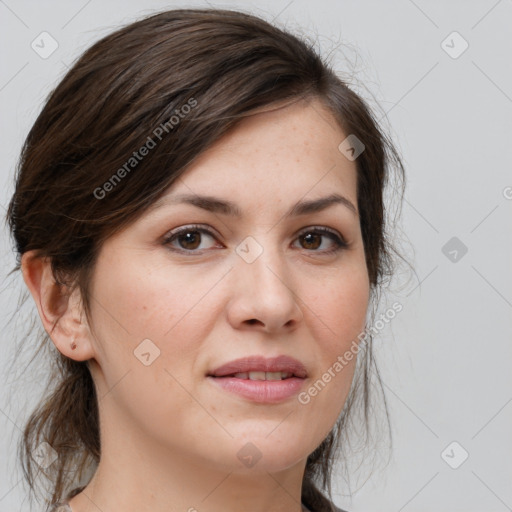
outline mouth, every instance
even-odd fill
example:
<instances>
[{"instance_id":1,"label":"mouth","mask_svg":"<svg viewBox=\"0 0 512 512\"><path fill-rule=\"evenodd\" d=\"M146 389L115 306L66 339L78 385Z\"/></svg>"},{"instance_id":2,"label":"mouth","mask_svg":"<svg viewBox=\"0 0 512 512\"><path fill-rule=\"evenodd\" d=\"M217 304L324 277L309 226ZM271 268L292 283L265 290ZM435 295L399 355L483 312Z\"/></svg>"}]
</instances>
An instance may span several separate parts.
<instances>
[{"instance_id":1,"label":"mouth","mask_svg":"<svg viewBox=\"0 0 512 512\"><path fill-rule=\"evenodd\" d=\"M302 378L290 372L280 372L282 371L275 372L254 371L244 372L235 373L227 375L220 376L208 375L215 378L233 378L245 380L260 381L276 381L285 380L293 377Z\"/></svg>"},{"instance_id":2,"label":"mouth","mask_svg":"<svg viewBox=\"0 0 512 512\"><path fill-rule=\"evenodd\" d=\"M256 355L238 359L229 362L208 373L208 376L215 377L230 377L253 380L283 380L291 377L302 378L306 378L307 374L305 366L298 360L289 356L283 355L271 358Z\"/></svg>"},{"instance_id":3,"label":"mouth","mask_svg":"<svg viewBox=\"0 0 512 512\"><path fill-rule=\"evenodd\" d=\"M303 386L307 377L307 373L304 365L295 359L287 356L281 356L274 358L265 358L258 355L229 362L207 374L207 379L225 391L235 394L253 402L266 403L278 403L288 399L297 394Z\"/></svg>"}]
</instances>

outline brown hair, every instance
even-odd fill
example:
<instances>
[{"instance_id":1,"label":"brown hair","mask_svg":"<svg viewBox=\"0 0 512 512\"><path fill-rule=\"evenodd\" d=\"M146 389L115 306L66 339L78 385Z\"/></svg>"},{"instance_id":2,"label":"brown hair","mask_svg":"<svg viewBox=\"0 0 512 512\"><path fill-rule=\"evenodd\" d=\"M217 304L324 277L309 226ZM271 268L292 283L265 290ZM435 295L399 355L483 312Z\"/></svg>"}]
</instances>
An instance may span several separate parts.
<instances>
[{"instance_id":1,"label":"brown hair","mask_svg":"<svg viewBox=\"0 0 512 512\"><path fill-rule=\"evenodd\" d=\"M396 149L380 128L368 105L340 79L309 43L254 16L231 10L209 9L180 9L161 12L124 27L94 43L76 62L48 98L24 143L17 171L15 191L6 214L17 251L17 264L10 274L20 269L22 254L34 249L38 257L49 258L56 282L72 290L79 287L87 319L90 313L89 277L104 240L142 215L199 155L248 114L261 107L304 98L318 98L330 110L345 134L354 134L366 147L356 160L358 208L373 302L394 269L394 249L385 231L386 223L383 195L391 167L397 168L399 181L404 184L404 170ZM58 453L58 459L42 473L51 484L51 502L68 497L86 470L94 467L101 455L97 397L87 362L75 361L53 350L50 357L53 370L46 395L28 420L19 447L20 461L31 492L35 492L36 469L31 454L43 439ZM302 486L302 501L313 511L331 511L331 501L319 489L323 487L331 498L331 476L333 460L356 402L361 401L367 428L370 409L370 384L375 376L383 390L373 356L371 338L361 352L351 391L336 426L308 458ZM134 151L155 137L156 128L167 129L145 158L126 166ZM44 332L37 353L51 341Z\"/></svg>"}]
</instances>

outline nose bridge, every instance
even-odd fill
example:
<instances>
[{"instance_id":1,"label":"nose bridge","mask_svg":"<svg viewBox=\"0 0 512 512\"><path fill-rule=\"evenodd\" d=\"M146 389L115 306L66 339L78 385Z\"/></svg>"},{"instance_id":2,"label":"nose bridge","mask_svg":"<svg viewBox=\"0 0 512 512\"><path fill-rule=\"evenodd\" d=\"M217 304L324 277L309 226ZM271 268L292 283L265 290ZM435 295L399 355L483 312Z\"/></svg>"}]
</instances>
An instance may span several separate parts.
<instances>
[{"instance_id":1,"label":"nose bridge","mask_svg":"<svg viewBox=\"0 0 512 512\"><path fill-rule=\"evenodd\" d=\"M244 316L244 320L259 320L269 329L274 329L286 324L291 320L300 318L301 314L296 301L297 297L286 266L286 258L272 234L248 236L235 248L238 258L235 263L236 277L235 291L239 307L238 312Z\"/></svg>"},{"instance_id":2,"label":"nose bridge","mask_svg":"<svg viewBox=\"0 0 512 512\"><path fill-rule=\"evenodd\" d=\"M286 287L284 282L286 275L286 263L283 254L270 233L265 235L258 235L257 239L253 236L248 236L236 247L236 251L241 261L237 261L237 266L241 267L243 273L251 275L251 280L258 284L274 287L274 285L282 286Z\"/></svg>"}]
</instances>

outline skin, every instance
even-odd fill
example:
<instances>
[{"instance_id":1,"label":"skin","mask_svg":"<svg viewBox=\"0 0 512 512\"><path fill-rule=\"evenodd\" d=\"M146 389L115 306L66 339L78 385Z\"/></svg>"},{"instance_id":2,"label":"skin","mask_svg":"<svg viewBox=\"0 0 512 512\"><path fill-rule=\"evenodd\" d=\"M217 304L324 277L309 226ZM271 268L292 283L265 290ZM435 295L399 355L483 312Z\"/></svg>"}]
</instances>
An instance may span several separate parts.
<instances>
[{"instance_id":1,"label":"skin","mask_svg":"<svg viewBox=\"0 0 512 512\"><path fill-rule=\"evenodd\" d=\"M318 446L332 428L345 403L354 373L355 357L308 404L301 404L296 396L277 404L258 404L220 389L205 378L209 371L236 358L258 354L271 357L283 354L298 358L309 372L303 389L309 388L350 346L364 328L369 296L369 283L358 215L342 204L333 204L321 211L288 218L283 215L297 202L321 198L335 192L348 198L357 209L356 166L337 149L346 136L318 100L302 101L262 110L242 122L197 159L184 175L166 192L166 199L180 193L208 195L235 202L243 213L240 219L187 204L167 204L144 214L129 227L109 238L101 249L91 282L92 312L90 323L84 317L77 292L66 297L54 282L48 262L24 254L21 268L47 332L59 320L50 337L59 351L71 358L88 362L98 392L101 424L102 458L90 485L70 501L73 512L98 511L209 511L299 512L302 479L308 455ZM165 244L164 237L170 230L196 223L212 231L212 236L201 234L187 244L185 236ZM235 250L250 235L264 251L249 264ZM161 352L147 367L133 353L146 338ZM311 226L325 226L342 235L349 245L328 255L336 245L329 236L311 233ZM253 467L246 467L236 455L250 441L262 456ZM70 349L73 337L78 348Z\"/></svg>"}]
</instances>

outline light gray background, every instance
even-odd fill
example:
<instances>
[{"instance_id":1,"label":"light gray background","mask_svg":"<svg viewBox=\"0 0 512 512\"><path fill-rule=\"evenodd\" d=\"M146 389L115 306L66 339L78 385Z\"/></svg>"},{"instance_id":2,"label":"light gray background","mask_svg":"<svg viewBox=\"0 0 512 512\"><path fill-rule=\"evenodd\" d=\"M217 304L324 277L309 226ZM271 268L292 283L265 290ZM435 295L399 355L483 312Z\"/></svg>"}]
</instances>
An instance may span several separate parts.
<instances>
[{"instance_id":1,"label":"light gray background","mask_svg":"<svg viewBox=\"0 0 512 512\"><path fill-rule=\"evenodd\" d=\"M392 463L375 471L368 481L359 481L352 496L339 484L334 501L351 512L512 511L512 168L512 0L436 1L415 0L359 1L297 0L219 3L212 0L209 5L243 8L316 39L326 57L329 53L338 71L351 73L368 88L357 91L370 101L375 96L387 118L406 165L408 184L403 211L403 229L408 237L418 278L385 302L384 309L398 299L404 308L375 344L389 402L394 436ZM13 171L23 140L41 108L44 99L71 63L86 47L120 25L167 7L207 6L207 2L117 1L0 1L2 63L0 73L1 134L1 205L5 208L12 193ZM0 512L28 509L20 472L14 462L15 442L27 410L41 390L41 375L20 373L13 389L11 372L0 393ZM36 309L31 302L13 324L2 330L2 376L10 366L15 337L24 331L26 316ZM43 30L49 32L60 46L48 59L42 59L30 46ZM2 327L14 308L19 290L3 291L0 298ZM441 250L453 236L467 247L468 252L454 263ZM1 238L2 279L15 263L5 229ZM470 44L465 52L453 59L462 47L455 30ZM456 470L449 466L459 462L464 449L470 456ZM454 441L458 443L454 450L444 451Z\"/></svg>"}]
</instances>

